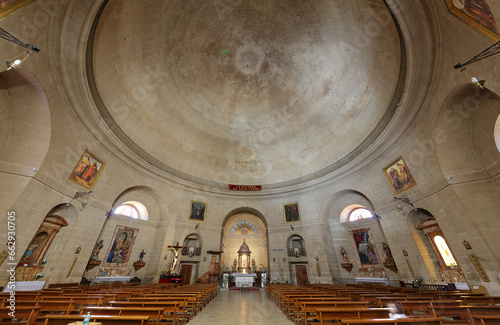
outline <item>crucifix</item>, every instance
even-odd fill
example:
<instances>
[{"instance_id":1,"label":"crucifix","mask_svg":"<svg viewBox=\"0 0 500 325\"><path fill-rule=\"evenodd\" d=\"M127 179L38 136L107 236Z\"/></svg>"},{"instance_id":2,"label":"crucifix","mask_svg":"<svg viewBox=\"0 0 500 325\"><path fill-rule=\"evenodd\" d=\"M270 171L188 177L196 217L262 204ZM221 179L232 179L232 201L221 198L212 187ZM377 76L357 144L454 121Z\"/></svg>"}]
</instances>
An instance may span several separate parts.
<instances>
[{"instance_id":1,"label":"crucifix","mask_svg":"<svg viewBox=\"0 0 500 325\"><path fill-rule=\"evenodd\" d=\"M170 272L174 274L175 270L178 260L180 253L181 255L182 250L184 247L179 245L179 242L176 242L178 243L174 246L168 246L168 248L172 249L173 253L174 251L174 256L171 268L170 267Z\"/></svg>"}]
</instances>

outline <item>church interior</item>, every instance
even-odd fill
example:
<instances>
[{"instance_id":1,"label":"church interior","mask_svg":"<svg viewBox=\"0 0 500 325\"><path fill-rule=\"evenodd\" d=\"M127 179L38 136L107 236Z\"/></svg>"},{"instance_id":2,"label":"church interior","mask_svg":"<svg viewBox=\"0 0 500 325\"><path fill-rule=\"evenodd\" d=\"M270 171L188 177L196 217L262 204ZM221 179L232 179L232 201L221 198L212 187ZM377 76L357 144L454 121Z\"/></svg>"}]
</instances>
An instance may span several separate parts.
<instances>
[{"instance_id":1,"label":"church interior","mask_svg":"<svg viewBox=\"0 0 500 325\"><path fill-rule=\"evenodd\" d=\"M496 18L500 19L500 2L493 0L305 0L301 1L259 0L91 0L4 0L0 2L0 57L6 62L0 72L0 243L0 286L7 286L13 275L17 282L90 285L135 281L147 286L175 280L183 285L218 283L221 288L239 288L250 275L250 286L379 284L398 287L430 284L500 296L500 148L500 56L495 56L500 34Z\"/></svg>"}]
</instances>

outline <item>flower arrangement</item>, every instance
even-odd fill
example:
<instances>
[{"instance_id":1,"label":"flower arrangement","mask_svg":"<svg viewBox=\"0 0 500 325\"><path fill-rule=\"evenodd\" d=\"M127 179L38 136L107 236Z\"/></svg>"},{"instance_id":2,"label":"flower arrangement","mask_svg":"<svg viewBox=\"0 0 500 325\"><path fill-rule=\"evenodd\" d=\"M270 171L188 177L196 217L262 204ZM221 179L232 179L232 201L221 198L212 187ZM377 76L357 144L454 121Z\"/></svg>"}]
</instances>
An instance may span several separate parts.
<instances>
[{"instance_id":1,"label":"flower arrangement","mask_svg":"<svg viewBox=\"0 0 500 325\"><path fill-rule=\"evenodd\" d=\"M423 278L420 276L414 276L414 283L419 284L423 281Z\"/></svg>"},{"instance_id":2,"label":"flower arrangement","mask_svg":"<svg viewBox=\"0 0 500 325\"><path fill-rule=\"evenodd\" d=\"M160 276L171 276L176 275L176 273L171 271L170 269L166 270L166 269L160 271Z\"/></svg>"}]
</instances>

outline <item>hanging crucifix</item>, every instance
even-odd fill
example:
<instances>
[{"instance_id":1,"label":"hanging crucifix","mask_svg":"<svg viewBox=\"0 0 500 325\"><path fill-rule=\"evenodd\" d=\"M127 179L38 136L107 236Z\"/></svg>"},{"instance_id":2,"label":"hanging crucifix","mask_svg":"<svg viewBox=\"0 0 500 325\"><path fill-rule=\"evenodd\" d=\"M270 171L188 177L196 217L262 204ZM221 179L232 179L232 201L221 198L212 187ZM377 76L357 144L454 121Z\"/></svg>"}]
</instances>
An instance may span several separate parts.
<instances>
[{"instance_id":1,"label":"hanging crucifix","mask_svg":"<svg viewBox=\"0 0 500 325\"><path fill-rule=\"evenodd\" d=\"M178 262L179 256L181 253L184 246L180 246L178 241L177 244L174 246L168 246L168 248L172 249L173 253L174 251L174 256L171 268L170 267L170 272L173 274L175 271L176 266Z\"/></svg>"}]
</instances>

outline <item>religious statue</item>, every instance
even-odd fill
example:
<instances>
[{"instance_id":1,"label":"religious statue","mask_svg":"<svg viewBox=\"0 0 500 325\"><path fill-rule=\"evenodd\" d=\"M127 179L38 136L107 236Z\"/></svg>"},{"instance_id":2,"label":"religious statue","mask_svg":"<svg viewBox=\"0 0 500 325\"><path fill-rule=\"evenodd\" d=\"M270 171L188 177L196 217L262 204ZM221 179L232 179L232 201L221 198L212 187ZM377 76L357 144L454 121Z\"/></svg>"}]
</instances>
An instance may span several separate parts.
<instances>
[{"instance_id":1,"label":"religious statue","mask_svg":"<svg viewBox=\"0 0 500 325\"><path fill-rule=\"evenodd\" d=\"M171 268L170 267L170 272L173 274L175 271L176 266L178 262L179 256L181 254L182 250L184 247L179 245L178 241L176 246L169 246L167 247L171 248L174 253L174 256Z\"/></svg>"},{"instance_id":2,"label":"religious statue","mask_svg":"<svg viewBox=\"0 0 500 325\"><path fill-rule=\"evenodd\" d=\"M100 252L100 251L103 247L103 240L100 240L95 246L92 252L92 254L91 259L96 260L98 260L98 256Z\"/></svg>"},{"instance_id":3,"label":"religious statue","mask_svg":"<svg viewBox=\"0 0 500 325\"><path fill-rule=\"evenodd\" d=\"M383 245L383 255L386 260L393 260L392 254L390 249L388 245L386 243L382 243Z\"/></svg>"},{"instance_id":4,"label":"religious statue","mask_svg":"<svg viewBox=\"0 0 500 325\"><path fill-rule=\"evenodd\" d=\"M349 262L348 258L347 253L343 247L341 247L341 253L343 260L344 263L349 263Z\"/></svg>"},{"instance_id":5,"label":"religious statue","mask_svg":"<svg viewBox=\"0 0 500 325\"><path fill-rule=\"evenodd\" d=\"M144 250L145 249L143 249L140 254L139 257L139 262L143 262L144 255L146 254Z\"/></svg>"}]
</instances>

